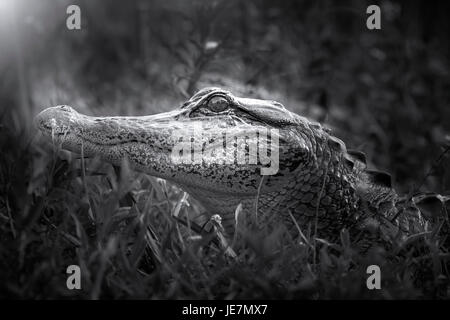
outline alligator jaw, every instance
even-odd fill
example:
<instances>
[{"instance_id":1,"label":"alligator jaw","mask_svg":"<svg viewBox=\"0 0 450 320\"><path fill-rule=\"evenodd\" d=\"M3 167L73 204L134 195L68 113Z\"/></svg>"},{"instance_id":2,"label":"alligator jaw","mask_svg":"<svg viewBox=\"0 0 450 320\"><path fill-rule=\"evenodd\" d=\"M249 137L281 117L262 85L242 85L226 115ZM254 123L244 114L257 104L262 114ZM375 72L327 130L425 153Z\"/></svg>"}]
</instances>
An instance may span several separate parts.
<instances>
[{"instance_id":1,"label":"alligator jaw","mask_svg":"<svg viewBox=\"0 0 450 320\"><path fill-rule=\"evenodd\" d=\"M155 176L170 180L184 187L188 190L193 188L214 194L221 194L228 197L237 194L244 197L256 195L258 186L261 176L257 165L242 165L213 163L209 164L183 163L175 161L173 152L179 145L180 138L185 138L199 128L203 128L195 134L202 134L206 131L215 132L222 130L226 122L221 118L208 118L202 122L186 117L187 110L181 109L149 116L133 117L93 117L84 115L67 106L58 106L46 109L36 116L35 121L37 127L47 136L51 137L55 143L60 144L62 148L87 156L99 156L104 160L119 166L126 158L133 169ZM245 134L254 127L247 124L240 124L232 128ZM230 174L234 176L234 182L227 179ZM206 128L201 127L201 123L208 124ZM222 141L217 141L216 145L222 145Z\"/></svg>"},{"instance_id":2,"label":"alligator jaw","mask_svg":"<svg viewBox=\"0 0 450 320\"><path fill-rule=\"evenodd\" d=\"M43 134L52 138L54 142L60 144L62 148L78 153L82 153L86 156L98 155L103 159L116 165L120 165L126 158L134 169L168 179L174 172L170 157L170 152L173 147L174 141L172 132L181 128L179 123L173 119L181 112L177 111L158 114L153 116L131 117L93 117L84 115L77 112L72 108L67 106L59 106L46 109L36 116L35 123L37 127Z\"/></svg>"}]
</instances>

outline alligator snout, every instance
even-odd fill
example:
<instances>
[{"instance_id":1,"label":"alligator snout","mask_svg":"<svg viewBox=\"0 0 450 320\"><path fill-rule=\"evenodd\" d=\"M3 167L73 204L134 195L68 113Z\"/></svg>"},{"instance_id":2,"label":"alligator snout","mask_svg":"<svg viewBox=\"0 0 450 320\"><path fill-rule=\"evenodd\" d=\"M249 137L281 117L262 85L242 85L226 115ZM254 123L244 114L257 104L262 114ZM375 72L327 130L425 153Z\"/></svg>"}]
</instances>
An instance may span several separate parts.
<instances>
[{"instance_id":1,"label":"alligator snout","mask_svg":"<svg viewBox=\"0 0 450 320\"><path fill-rule=\"evenodd\" d=\"M75 118L78 114L74 109L69 106L63 105L48 108L44 110L37 115L34 120L36 127L40 130L45 133L49 133L59 128L66 127L68 123Z\"/></svg>"}]
</instances>

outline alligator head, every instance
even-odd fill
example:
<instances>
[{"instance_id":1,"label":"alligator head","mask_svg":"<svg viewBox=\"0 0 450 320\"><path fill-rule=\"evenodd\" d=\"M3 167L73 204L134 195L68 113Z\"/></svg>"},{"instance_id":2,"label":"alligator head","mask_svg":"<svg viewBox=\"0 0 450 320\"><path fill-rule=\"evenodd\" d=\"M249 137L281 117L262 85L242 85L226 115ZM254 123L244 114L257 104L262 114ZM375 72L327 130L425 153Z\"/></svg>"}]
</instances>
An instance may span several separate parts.
<instances>
[{"instance_id":1,"label":"alligator head","mask_svg":"<svg viewBox=\"0 0 450 320\"><path fill-rule=\"evenodd\" d=\"M126 158L133 169L175 182L202 203L210 214L221 214L225 228L233 228L236 208L241 203L246 212L256 210L264 216L284 220L292 226L292 215L305 227L315 220L318 230L338 230L346 221L355 222L360 196L367 192L371 179L359 178L364 165L360 156L348 153L343 142L332 136L322 126L287 110L279 102L237 97L227 91L217 88L206 88L197 93L180 107L172 111L155 115L138 117L93 117L84 115L67 106L59 106L46 109L36 116L37 127L46 135L52 137L64 148L87 156L96 155L109 162L118 165ZM385 190L384 185L378 190ZM382 201L390 200L389 196Z\"/></svg>"}]
</instances>

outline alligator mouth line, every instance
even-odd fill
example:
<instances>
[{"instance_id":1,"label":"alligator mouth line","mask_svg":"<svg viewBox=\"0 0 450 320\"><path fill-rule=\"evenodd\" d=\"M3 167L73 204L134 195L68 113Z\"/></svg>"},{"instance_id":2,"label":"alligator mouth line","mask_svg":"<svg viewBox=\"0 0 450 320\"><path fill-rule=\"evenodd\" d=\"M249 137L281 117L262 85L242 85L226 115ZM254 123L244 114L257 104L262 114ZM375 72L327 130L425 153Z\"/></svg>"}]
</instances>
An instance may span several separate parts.
<instances>
[{"instance_id":1,"label":"alligator mouth line","mask_svg":"<svg viewBox=\"0 0 450 320\"><path fill-rule=\"evenodd\" d=\"M79 147L84 149L88 145L89 145L95 148L106 147L110 148L119 147L130 145L146 146L149 144L145 142L137 140L131 140L116 142L98 142L90 139L79 134L70 132L66 132L52 133L53 129L50 129L49 133L53 138L53 136L64 137L58 142L61 144L65 144L67 139L79 141L77 144ZM164 153L165 149L158 145L152 145L152 149L157 153ZM76 138L74 139L70 139L70 135ZM51 140L55 140L54 138Z\"/></svg>"}]
</instances>

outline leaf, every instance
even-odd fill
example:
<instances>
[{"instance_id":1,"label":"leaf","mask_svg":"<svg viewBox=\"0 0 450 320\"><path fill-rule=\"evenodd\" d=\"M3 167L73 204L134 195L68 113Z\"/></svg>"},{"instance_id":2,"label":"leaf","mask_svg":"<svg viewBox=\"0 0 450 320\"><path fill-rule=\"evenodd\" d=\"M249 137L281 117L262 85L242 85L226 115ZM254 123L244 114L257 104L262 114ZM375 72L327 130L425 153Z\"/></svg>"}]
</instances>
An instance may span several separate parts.
<instances>
[{"instance_id":1,"label":"leaf","mask_svg":"<svg viewBox=\"0 0 450 320\"><path fill-rule=\"evenodd\" d=\"M413 198L414 203L419 209L424 216L428 219L435 219L441 216L443 207L443 199L441 195L435 194L426 194L424 195L420 195Z\"/></svg>"}]
</instances>

